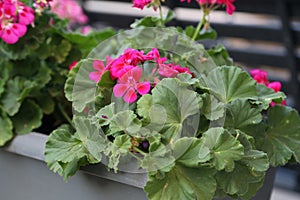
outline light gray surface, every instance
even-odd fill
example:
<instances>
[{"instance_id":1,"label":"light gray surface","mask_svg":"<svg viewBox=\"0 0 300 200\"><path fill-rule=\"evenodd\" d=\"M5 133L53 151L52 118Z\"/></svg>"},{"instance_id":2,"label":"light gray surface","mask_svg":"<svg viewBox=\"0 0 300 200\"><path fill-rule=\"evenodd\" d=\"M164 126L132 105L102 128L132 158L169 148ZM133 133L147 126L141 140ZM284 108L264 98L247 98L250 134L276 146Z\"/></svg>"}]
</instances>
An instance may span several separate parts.
<instances>
[{"instance_id":1,"label":"light gray surface","mask_svg":"<svg viewBox=\"0 0 300 200\"><path fill-rule=\"evenodd\" d=\"M23 135L15 137L13 141L4 149L9 152L35 159L41 161L45 159L43 154L47 136L39 133L30 133L32 134ZM88 166L83 169L84 172L92 175L126 184L137 187L143 188L145 184L147 179L146 174L128 173L124 173L119 171L117 175L113 171L108 172L105 166L101 164L98 165ZM0 178L1 180L1 175Z\"/></svg>"},{"instance_id":2,"label":"light gray surface","mask_svg":"<svg viewBox=\"0 0 300 200\"><path fill-rule=\"evenodd\" d=\"M58 175L50 172L45 163L37 160L15 154L0 149L0 199L3 200L121 200L131 200L135 199L140 200L147 199L142 189L101 178L84 173L81 170L77 175L73 177L66 183Z\"/></svg>"}]
</instances>

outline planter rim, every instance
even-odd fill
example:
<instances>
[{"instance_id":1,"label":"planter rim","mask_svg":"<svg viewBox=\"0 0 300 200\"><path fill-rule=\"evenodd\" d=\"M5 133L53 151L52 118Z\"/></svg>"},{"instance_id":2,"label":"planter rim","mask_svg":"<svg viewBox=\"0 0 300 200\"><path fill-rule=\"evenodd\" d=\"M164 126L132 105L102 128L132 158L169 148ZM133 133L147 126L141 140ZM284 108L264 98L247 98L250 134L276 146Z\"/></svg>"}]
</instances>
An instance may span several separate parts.
<instances>
[{"instance_id":1,"label":"planter rim","mask_svg":"<svg viewBox=\"0 0 300 200\"><path fill-rule=\"evenodd\" d=\"M12 142L10 142L7 146L3 148L6 151L37 160L41 161L45 161L44 150L47 138L47 135L42 134L34 132L24 135L19 135L14 138ZM147 175L144 173L128 173L119 171L117 174L113 172L108 170L102 163L94 165L89 165L85 167L81 168L81 171L88 174L102 178L122 183L139 188L143 188L147 181Z\"/></svg>"}]
</instances>

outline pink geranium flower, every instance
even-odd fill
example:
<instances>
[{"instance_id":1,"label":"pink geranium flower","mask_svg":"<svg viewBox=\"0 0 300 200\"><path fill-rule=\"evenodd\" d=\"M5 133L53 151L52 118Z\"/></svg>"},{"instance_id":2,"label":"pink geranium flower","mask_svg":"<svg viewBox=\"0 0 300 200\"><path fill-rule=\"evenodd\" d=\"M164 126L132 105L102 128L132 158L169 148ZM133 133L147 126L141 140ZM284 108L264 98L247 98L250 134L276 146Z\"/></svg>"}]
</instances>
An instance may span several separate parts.
<instances>
[{"instance_id":1,"label":"pink geranium flower","mask_svg":"<svg viewBox=\"0 0 300 200\"><path fill-rule=\"evenodd\" d=\"M146 54L146 56L144 56L144 59L147 60L152 60L156 61L157 64L160 65L167 61L167 58L163 57L161 58L160 54L157 48L153 48L151 51Z\"/></svg>"},{"instance_id":2,"label":"pink geranium flower","mask_svg":"<svg viewBox=\"0 0 300 200\"><path fill-rule=\"evenodd\" d=\"M82 9L76 0L62 0L64 1L58 0L52 0L54 1L50 2L51 10L52 12L57 14L60 18L67 19L69 19L72 25L73 24L78 23L83 24L87 22L88 20L87 16L84 14Z\"/></svg>"},{"instance_id":3,"label":"pink geranium flower","mask_svg":"<svg viewBox=\"0 0 300 200\"><path fill-rule=\"evenodd\" d=\"M99 60L95 60L93 63L93 66L96 71L94 71L89 74L89 78L95 82L98 83L101 79L102 76L105 71L107 71L107 69L104 64L103 61Z\"/></svg>"},{"instance_id":4,"label":"pink geranium flower","mask_svg":"<svg viewBox=\"0 0 300 200\"><path fill-rule=\"evenodd\" d=\"M118 83L114 86L113 91L114 95L117 97L123 97L124 101L128 103L132 103L136 101L137 99L137 92L141 95L147 94L150 90L151 87L150 82L139 82L139 81L142 77L142 69L138 67L134 67L123 75L123 76L119 78Z\"/></svg>"},{"instance_id":5,"label":"pink geranium flower","mask_svg":"<svg viewBox=\"0 0 300 200\"><path fill-rule=\"evenodd\" d=\"M277 82L272 82L267 85L267 87L272 89L276 92L279 92L281 89L281 83L276 81Z\"/></svg>"},{"instance_id":6,"label":"pink geranium flower","mask_svg":"<svg viewBox=\"0 0 300 200\"><path fill-rule=\"evenodd\" d=\"M17 42L19 39L19 38L24 36L27 30L27 28L25 25L16 23L8 23L4 25L2 24L0 24L0 39L1 37L3 41L9 44L13 44Z\"/></svg>"},{"instance_id":7,"label":"pink geranium flower","mask_svg":"<svg viewBox=\"0 0 300 200\"><path fill-rule=\"evenodd\" d=\"M141 62L144 62L144 57L143 52L137 51L139 50L131 49L130 48L125 50L124 54L123 54L119 57L111 62L111 66L110 68L111 74L113 79L122 77L124 74L133 68Z\"/></svg>"},{"instance_id":8,"label":"pink geranium flower","mask_svg":"<svg viewBox=\"0 0 300 200\"><path fill-rule=\"evenodd\" d=\"M139 9L143 10L145 6L146 6L150 3L151 3L152 0L133 0L133 7L139 8Z\"/></svg>"},{"instance_id":9,"label":"pink geranium flower","mask_svg":"<svg viewBox=\"0 0 300 200\"><path fill-rule=\"evenodd\" d=\"M253 69L255 70L250 70L250 73L254 80L256 80L258 83L266 85L268 84L267 72L259 69Z\"/></svg>"},{"instance_id":10,"label":"pink geranium flower","mask_svg":"<svg viewBox=\"0 0 300 200\"><path fill-rule=\"evenodd\" d=\"M175 77L180 73L172 67L172 65L165 64L161 64L159 67L158 73L162 76L171 78Z\"/></svg>"},{"instance_id":11,"label":"pink geranium flower","mask_svg":"<svg viewBox=\"0 0 300 200\"><path fill-rule=\"evenodd\" d=\"M230 15L232 15L235 10L235 6L233 4L234 0L217 0L217 3L221 5L225 5L226 7L226 12Z\"/></svg>"}]
</instances>

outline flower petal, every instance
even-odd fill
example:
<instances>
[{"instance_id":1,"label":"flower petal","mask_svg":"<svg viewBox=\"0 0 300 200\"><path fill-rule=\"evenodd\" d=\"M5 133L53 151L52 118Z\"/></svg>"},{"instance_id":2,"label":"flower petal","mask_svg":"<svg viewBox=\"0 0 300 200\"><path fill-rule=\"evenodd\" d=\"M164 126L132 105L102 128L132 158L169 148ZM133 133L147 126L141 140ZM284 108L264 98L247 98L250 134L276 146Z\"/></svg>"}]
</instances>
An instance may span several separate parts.
<instances>
[{"instance_id":1,"label":"flower petal","mask_svg":"<svg viewBox=\"0 0 300 200\"><path fill-rule=\"evenodd\" d=\"M95 82L98 83L99 82L101 78L103 73L99 72L92 72L90 73L89 74L89 78Z\"/></svg>"},{"instance_id":2,"label":"flower petal","mask_svg":"<svg viewBox=\"0 0 300 200\"><path fill-rule=\"evenodd\" d=\"M16 35L19 37L23 37L27 31L27 27L25 25L14 23L11 28L11 29L15 34Z\"/></svg>"},{"instance_id":3,"label":"flower petal","mask_svg":"<svg viewBox=\"0 0 300 200\"><path fill-rule=\"evenodd\" d=\"M138 83L136 87L136 91L137 90L139 94L143 95L149 93L151 86L150 82L140 82L142 83Z\"/></svg>"},{"instance_id":4,"label":"flower petal","mask_svg":"<svg viewBox=\"0 0 300 200\"><path fill-rule=\"evenodd\" d=\"M124 97L124 101L130 104L130 103L134 103L132 102L136 101L137 97L137 95L134 89L133 88L129 88L129 89L126 93Z\"/></svg>"},{"instance_id":5,"label":"flower petal","mask_svg":"<svg viewBox=\"0 0 300 200\"><path fill-rule=\"evenodd\" d=\"M277 82L273 82L269 83L267 87L273 89L275 92L279 92L281 89L281 83L276 81Z\"/></svg>"},{"instance_id":6,"label":"flower petal","mask_svg":"<svg viewBox=\"0 0 300 200\"><path fill-rule=\"evenodd\" d=\"M4 39L2 40L8 44L13 44L17 42L19 38L11 29L3 29L1 34L1 38Z\"/></svg>"},{"instance_id":7,"label":"flower petal","mask_svg":"<svg viewBox=\"0 0 300 200\"><path fill-rule=\"evenodd\" d=\"M103 72L105 70L105 66L103 62L104 61L98 60L96 60L93 62L93 66L95 70Z\"/></svg>"},{"instance_id":8,"label":"flower petal","mask_svg":"<svg viewBox=\"0 0 300 200\"><path fill-rule=\"evenodd\" d=\"M142 69L140 67L136 67L130 70L131 72L131 74L134 80L137 82L141 79L142 75Z\"/></svg>"},{"instance_id":9,"label":"flower petal","mask_svg":"<svg viewBox=\"0 0 300 200\"><path fill-rule=\"evenodd\" d=\"M122 97L125 93L130 87L130 85L126 84L116 84L113 89L113 92L116 97Z\"/></svg>"}]
</instances>

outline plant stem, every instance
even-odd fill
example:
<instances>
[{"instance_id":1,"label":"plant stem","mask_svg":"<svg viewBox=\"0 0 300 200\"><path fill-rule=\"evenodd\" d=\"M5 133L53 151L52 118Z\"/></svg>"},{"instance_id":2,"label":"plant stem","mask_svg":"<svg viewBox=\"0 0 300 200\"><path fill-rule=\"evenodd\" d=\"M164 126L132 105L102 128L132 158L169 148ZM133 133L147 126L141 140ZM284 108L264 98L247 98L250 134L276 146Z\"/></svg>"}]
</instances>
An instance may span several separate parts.
<instances>
[{"instance_id":1,"label":"plant stem","mask_svg":"<svg viewBox=\"0 0 300 200\"><path fill-rule=\"evenodd\" d=\"M58 108L61 113L63 116L68 122L70 124L73 126L73 123L71 119L65 111L63 107L59 102L58 104Z\"/></svg>"},{"instance_id":2,"label":"plant stem","mask_svg":"<svg viewBox=\"0 0 300 200\"><path fill-rule=\"evenodd\" d=\"M204 24L206 20L206 16L207 16L206 12L203 12L203 14L202 18L199 22L192 38L192 40L194 40L195 41L201 29L201 28Z\"/></svg>"},{"instance_id":3,"label":"plant stem","mask_svg":"<svg viewBox=\"0 0 300 200\"><path fill-rule=\"evenodd\" d=\"M132 149L144 156L146 156L146 153L139 149L139 148L135 146L134 145Z\"/></svg>"}]
</instances>

